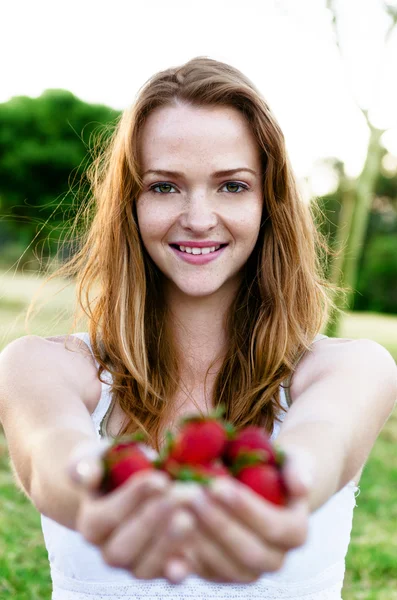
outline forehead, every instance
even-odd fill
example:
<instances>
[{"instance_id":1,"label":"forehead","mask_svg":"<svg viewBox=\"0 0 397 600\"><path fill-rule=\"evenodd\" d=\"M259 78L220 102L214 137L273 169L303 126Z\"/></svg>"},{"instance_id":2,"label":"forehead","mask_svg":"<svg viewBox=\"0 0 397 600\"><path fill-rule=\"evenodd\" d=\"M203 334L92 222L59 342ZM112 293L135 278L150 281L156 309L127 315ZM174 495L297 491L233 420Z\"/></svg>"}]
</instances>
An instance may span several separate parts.
<instances>
[{"instance_id":1,"label":"forehead","mask_svg":"<svg viewBox=\"0 0 397 600\"><path fill-rule=\"evenodd\" d=\"M143 169L160 167L157 163L182 162L203 161L207 164L212 163L218 167L220 159L223 165L229 165L230 161L237 161L241 167L243 162L247 166L258 168L260 161L259 147L247 121L240 111L231 107L201 107L179 104L156 109L149 116L142 130L139 142L140 150L140 157Z\"/></svg>"}]
</instances>

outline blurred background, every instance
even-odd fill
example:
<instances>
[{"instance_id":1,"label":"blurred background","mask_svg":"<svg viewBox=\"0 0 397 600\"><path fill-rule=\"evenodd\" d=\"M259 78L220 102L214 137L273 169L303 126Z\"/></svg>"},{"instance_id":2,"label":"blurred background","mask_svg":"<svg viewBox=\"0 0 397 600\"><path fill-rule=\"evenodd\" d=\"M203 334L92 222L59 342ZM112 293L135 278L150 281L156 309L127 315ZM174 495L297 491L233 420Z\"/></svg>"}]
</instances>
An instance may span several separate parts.
<instances>
[{"instance_id":1,"label":"blurred background","mask_svg":"<svg viewBox=\"0 0 397 600\"><path fill-rule=\"evenodd\" d=\"M115 0L106 4L87 1L28 2L16 0L0 4L1 39L0 118L0 350L14 339L29 333L46 336L68 333L75 305L73 281L51 281L42 291L43 269L55 267L73 253L71 227L89 192L85 171L124 108L132 103L141 85L154 73L201 55L227 62L243 71L266 98L281 126L304 203L316 202L323 212L318 224L339 256L327 264L327 278L351 289L345 298L334 298L344 313L331 316L323 332L332 337L370 338L385 346L397 361L397 6L397 0L247 0L243 3L233 0L148 0L141 2ZM396 542L388 524L397 521L397 418L395 410L377 441L361 479L346 570L343 599L397 600ZM0 598L24 600L50 598L49 570L37 512L15 486L10 470L5 437L0 433ZM40 309L26 328L26 309L36 292Z\"/></svg>"}]
</instances>

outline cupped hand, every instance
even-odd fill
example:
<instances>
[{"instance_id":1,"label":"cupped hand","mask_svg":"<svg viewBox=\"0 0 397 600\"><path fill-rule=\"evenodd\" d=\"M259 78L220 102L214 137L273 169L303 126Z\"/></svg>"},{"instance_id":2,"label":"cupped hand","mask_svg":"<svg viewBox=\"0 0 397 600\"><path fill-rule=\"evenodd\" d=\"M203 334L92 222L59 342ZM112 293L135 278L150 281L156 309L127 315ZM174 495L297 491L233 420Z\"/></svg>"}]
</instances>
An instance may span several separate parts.
<instances>
[{"instance_id":1,"label":"cupped hand","mask_svg":"<svg viewBox=\"0 0 397 600\"><path fill-rule=\"evenodd\" d=\"M189 568L180 551L181 543L187 542L195 524L195 519L192 513L180 507L180 499L169 495L173 482L166 473L148 470L137 473L117 489L105 495L100 492L100 485L103 474L101 457L108 446L106 443L81 445L71 456L69 468L69 476L83 492L76 520L76 529L87 541L100 549L103 559L108 565L126 570L139 579L167 578L171 583L178 583L188 574ZM172 530L177 525L179 532L173 535ZM177 568L180 572L174 574L173 569Z\"/></svg>"},{"instance_id":2,"label":"cupped hand","mask_svg":"<svg viewBox=\"0 0 397 600\"><path fill-rule=\"evenodd\" d=\"M251 583L258 580L265 573L277 571L282 568L287 552L304 544L307 538L308 530L310 483L308 479L304 483L304 466L302 457L290 456L283 471L284 479L288 494L287 505L282 507L271 504L247 486L232 478L220 477L207 491L199 490L187 504L199 522L183 552L193 572L206 580L225 583ZM229 493L222 498L220 490Z\"/></svg>"}]
</instances>

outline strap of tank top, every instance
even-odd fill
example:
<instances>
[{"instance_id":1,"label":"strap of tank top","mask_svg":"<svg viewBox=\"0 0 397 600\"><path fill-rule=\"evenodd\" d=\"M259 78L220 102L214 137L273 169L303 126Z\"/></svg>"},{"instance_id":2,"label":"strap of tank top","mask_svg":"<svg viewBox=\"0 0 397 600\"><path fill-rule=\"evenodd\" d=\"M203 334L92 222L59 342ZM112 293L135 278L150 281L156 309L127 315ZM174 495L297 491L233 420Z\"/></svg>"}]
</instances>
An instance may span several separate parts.
<instances>
[{"instance_id":1,"label":"strap of tank top","mask_svg":"<svg viewBox=\"0 0 397 600\"><path fill-rule=\"evenodd\" d=\"M292 403L290 392L290 385L293 373L293 371L288 378L283 382L283 387L288 407L290 407ZM314 339L312 343L313 344L320 340L329 337L323 334L317 334ZM299 362L306 353L305 349L299 356L295 364L295 369Z\"/></svg>"},{"instance_id":2,"label":"strap of tank top","mask_svg":"<svg viewBox=\"0 0 397 600\"><path fill-rule=\"evenodd\" d=\"M110 382L106 372L103 372L102 377L105 381L109 381L109 383L102 383L102 392L98 403L94 411L91 415L93 421L97 432L100 437L106 434L106 423L110 414L111 400L110 388L109 387ZM92 349L88 332L73 333L72 335L79 338L87 344L94 359L97 369L99 368L99 364L95 358Z\"/></svg>"}]
</instances>

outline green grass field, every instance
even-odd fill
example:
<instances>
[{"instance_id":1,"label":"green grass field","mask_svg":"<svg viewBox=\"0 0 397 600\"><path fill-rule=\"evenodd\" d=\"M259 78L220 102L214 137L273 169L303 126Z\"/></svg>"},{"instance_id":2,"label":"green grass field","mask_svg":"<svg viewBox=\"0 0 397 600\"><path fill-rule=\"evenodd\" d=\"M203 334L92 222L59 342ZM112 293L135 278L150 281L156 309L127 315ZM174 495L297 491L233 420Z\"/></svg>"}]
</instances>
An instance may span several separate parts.
<instances>
[{"instance_id":1,"label":"green grass field","mask_svg":"<svg viewBox=\"0 0 397 600\"><path fill-rule=\"evenodd\" d=\"M397 538L395 534L395 524L397 520L397 408L379 436L364 470L360 483L361 492L356 501L351 542L346 561L346 572L343 593L344 600L397 600ZM5 438L0 433L0 600L50 600L51 590L47 557L41 532L39 514L15 485L10 470ZM0 350L13 339L25 335L24 320L26 306L40 282L35 275L11 275L3 273L0 277ZM350 313L345 317L340 337L373 339L387 348L397 362L397 317L362 313ZM69 332L74 290L70 286L54 298L33 321L30 333L45 336ZM53 294L60 286L48 286L47 293ZM87 330L82 323L80 331Z\"/></svg>"}]
</instances>

